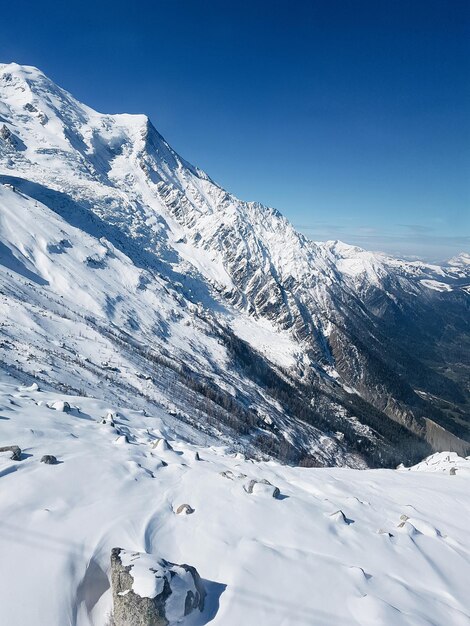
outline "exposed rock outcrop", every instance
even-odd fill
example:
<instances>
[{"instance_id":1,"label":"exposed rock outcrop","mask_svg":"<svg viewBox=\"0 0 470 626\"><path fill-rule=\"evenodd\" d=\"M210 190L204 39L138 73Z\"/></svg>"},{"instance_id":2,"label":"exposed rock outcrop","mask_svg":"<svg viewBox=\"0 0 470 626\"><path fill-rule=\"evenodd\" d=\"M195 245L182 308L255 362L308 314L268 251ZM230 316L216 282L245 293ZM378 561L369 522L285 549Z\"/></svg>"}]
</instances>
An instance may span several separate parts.
<instances>
[{"instance_id":1,"label":"exposed rock outcrop","mask_svg":"<svg viewBox=\"0 0 470 626\"><path fill-rule=\"evenodd\" d=\"M176 510L176 514L181 515L188 515L194 513L194 509L190 505L185 503L178 506Z\"/></svg>"},{"instance_id":2,"label":"exposed rock outcrop","mask_svg":"<svg viewBox=\"0 0 470 626\"><path fill-rule=\"evenodd\" d=\"M50 464L50 465L54 465L58 463L57 458L53 455L43 455L41 459L41 463Z\"/></svg>"},{"instance_id":3,"label":"exposed rock outcrop","mask_svg":"<svg viewBox=\"0 0 470 626\"><path fill-rule=\"evenodd\" d=\"M159 438L152 442L151 447L159 451L166 451L171 450L173 449L166 439L162 438Z\"/></svg>"},{"instance_id":4,"label":"exposed rock outcrop","mask_svg":"<svg viewBox=\"0 0 470 626\"><path fill-rule=\"evenodd\" d=\"M278 498L280 496L280 492L279 488L273 485L265 479L257 480L251 479L244 487L245 491L250 494L260 494L269 495L274 498Z\"/></svg>"},{"instance_id":5,"label":"exposed rock outcrop","mask_svg":"<svg viewBox=\"0 0 470 626\"><path fill-rule=\"evenodd\" d=\"M48 404L49 408L53 409L59 412L70 412L71 408L69 403L66 401L55 401L55 402Z\"/></svg>"},{"instance_id":6,"label":"exposed rock outcrop","mask_svg":"<svg viewBox=\"0 0 470 626\"><path fill-rule=\"evenodd\" d=\"M204 601L206 593L199 575L195 568L186 564L178 565L150 554L126 551L120 548L113 548L111 555L111 577L113 601L113 617L115 626L167 626L172 623L176 623L195 610L203 611Z\"/></svg>"},{"instance_id":7,"label":"exposed rock outcrop","mask_svg":"<svg viewBox=\"0 0 470 626\"><path fill-rule=\"evenodd\" d=\"M0 452L12 452L11 460L13 460L17 461L21 459L21 449L19 446L15 445L10 445L12 446L6 446L0 447Z\"/></svg>"}]
</instances>

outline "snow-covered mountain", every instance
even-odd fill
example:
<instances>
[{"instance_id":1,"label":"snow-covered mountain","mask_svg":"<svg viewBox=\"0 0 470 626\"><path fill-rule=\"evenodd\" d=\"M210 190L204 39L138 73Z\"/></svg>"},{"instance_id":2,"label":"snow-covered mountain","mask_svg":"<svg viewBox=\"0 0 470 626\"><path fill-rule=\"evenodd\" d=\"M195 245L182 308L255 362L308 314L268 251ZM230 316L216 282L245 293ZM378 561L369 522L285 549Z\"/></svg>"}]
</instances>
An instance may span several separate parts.
<instances>
[{"instance_id":1,"label":"snow-covered mountain","mask_svg":"<svg viewBox=\"0 0 470 626\"><path fill-rule=\"evenodd\" d=\"M0 64L0 255L1 297L0 357L2 368L44 386L96 397L151 412L160 407L176 416L188 440L202 432L208 441L220 440L254 455L263 454L306 465L389 465L420 458L433 449L469 450L468 323L470 268L463 255L443 267L402 261L337 242L315 243L300 235L280 213L257 203L240 201L176 154L144 115L101 115L74 99L35 68Z\"/></svg>"}]
</instances>

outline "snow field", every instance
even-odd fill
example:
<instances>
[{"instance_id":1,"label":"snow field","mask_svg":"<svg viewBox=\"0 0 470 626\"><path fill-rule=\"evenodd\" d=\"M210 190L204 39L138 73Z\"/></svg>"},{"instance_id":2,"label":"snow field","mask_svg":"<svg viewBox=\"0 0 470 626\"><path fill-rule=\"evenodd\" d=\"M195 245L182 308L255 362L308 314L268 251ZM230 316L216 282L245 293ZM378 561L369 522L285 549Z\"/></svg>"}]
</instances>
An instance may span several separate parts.
<instances>
[{"instance_id":1,"label":"snow field","mask_svg":"<svg viewBox=\"0 0 470 626\"><path fill-rule=\"evenodd\" d=\"M298 624L470 625L470 606L467 589L470 567L468 480L470 461L451 455L435 455L411 471L292 468L272 462L256 462L228 454L223 446L197 447L175 436L173 419L162 412L157 417L113 406L91 398L73 397L42 391L5 376L0 381L0 420L3 445L19 445L23 452L21 461L10 461L10 453L0 453L0 547L3 566L0 570L0 601L4 623L14 626L27 623L104 626L112 606L108 579L110 551L114 547L155 554L170 561L194 565L204 580L208 596L204 613L185 619L187 625ZM250 494L245 487L252 480L267 488L266 480L281 491L273 498L272 489L254 488ZM176 515L175 510L185 502L195 510L189 515ZM55 454L58 465L39 463L43 454ZM71 411L49 409L67 401Z\"/></svg>"}]
</instances>

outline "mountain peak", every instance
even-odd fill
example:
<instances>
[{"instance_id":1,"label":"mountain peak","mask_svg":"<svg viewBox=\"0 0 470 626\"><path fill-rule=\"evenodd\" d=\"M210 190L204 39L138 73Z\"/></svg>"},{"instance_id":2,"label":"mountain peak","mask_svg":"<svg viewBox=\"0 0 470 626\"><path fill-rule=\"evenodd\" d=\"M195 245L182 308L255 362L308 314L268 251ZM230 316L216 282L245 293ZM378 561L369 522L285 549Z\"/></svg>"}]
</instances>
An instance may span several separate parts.
<instances>
[{"instance_id":1,"label":"mountain peak","mask_svg":"<svg viewBox=\"0 0 470 626\"><path fill-rule=\"evenodd\" d=\"M457 339L467 323L465 271L405 262L339 242L314 243L298 233L283 215L257 202L243 202L179 156L144 115L103 115L81 103L34 68L12 64L0 66L0 268L6 294L2 312L9 325L3 326L0 361L45 383L40 370L47 370L50 384L86 388L90 394L141 398L142 409L165 403L190 424L196 423L235 444L242 432L245 447L290 460L321 464L386 465L410 458L447 437L459 451L466 450L464 426L452 434L429 425L430 416L447 429L450 421L429 398L441 395L458 413L465 410L465 390L456 364L456 383L432 365L459 353L460 346L443 344L433 329L448 328L447 312L451 302ZM50 347L44 339L51 334L62 339ZM76 337L75 325L88 340ZM90 354L90 344L97 342L96 353ZM14 320L23 315L21 329Z\"/></svg>"},{"instance_id":2,"label":"mountain peak","mask_svg":"<svg viewBox=\"0 0 470 626\"><path fill-rule=\"evenodd\" d=\"M19 64L15 62L11 62L9 63L0 63L0 74L8 73L14 75L22 76L39 77L45 77L45 74L41 70L34 66Z\"/></svg>"},{"instance_id":3,"label":"mountain peak","mask_svg":"<svg viewBox=\"0 0 470 626\"><path fill-rule=\"evenodd\" d=\"M22 94L34 93L36 96L56 93L64 90L60 88L37 67L26 65L21 65L13 62L6 64L0 64L0 89L2 94L2 98L14 99L15 94L19 100L22 100Z\"/></svg>"}]
</instances>

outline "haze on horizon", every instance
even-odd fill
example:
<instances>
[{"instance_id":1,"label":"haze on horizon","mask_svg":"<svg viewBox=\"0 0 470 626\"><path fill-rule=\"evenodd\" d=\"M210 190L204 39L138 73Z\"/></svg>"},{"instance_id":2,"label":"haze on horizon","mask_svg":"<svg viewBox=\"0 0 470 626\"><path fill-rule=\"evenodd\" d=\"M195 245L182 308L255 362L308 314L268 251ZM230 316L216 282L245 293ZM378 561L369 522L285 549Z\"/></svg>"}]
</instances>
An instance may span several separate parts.
<instances>
[{"instance_id":1,"label":"haze on horizon","mask_svg":"<svg viewBox=\"0 0 470 626\"><path fill-rule=\"evenodd\" d=\"M0 39L0 60L37 66L82 101L103 112L145 112L172 146L235 195L279 208L305 235L317 240L334 239L398 255L441 260L470 249L470 4L460 0L450 3L439 0L388 3L333 1L327 3L243 1L231 4L215 2L142 2L130 11L127 2L73 2L63 5L51 0L35 5L19 0L14 11L2 0L0 6L9 17Z\"/></svg>"}]
</instances>

